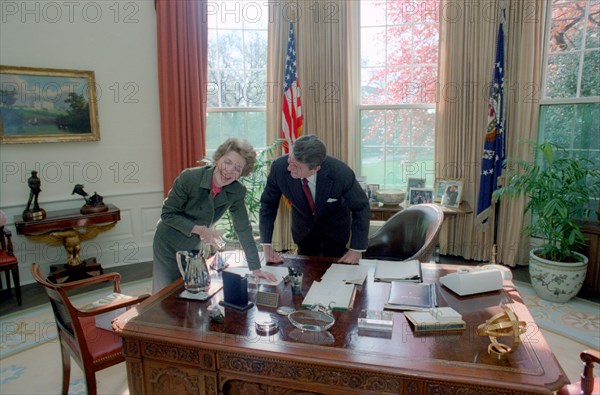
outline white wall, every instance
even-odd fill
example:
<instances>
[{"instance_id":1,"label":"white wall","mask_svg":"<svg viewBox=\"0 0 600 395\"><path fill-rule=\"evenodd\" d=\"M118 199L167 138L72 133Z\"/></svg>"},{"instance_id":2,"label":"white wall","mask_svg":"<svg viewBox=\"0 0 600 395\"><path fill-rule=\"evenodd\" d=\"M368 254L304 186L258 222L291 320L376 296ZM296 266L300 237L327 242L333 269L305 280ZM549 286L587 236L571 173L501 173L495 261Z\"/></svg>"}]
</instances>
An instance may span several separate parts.
<instances>
[{"instance_id":1,"label":"white wall","mask_svg":"<svg viewBox=\"0 0 600 395\"><path fill-rule=\"evenodd\" d=\"M38 170L42 183L42 191L39 197L40 206L47 211L81 207L85 201L79 196L71 194L74 184L82 183L89 194L96 192L103 196L105 202L114 204L121 209L121 220L115 228L83 244L83 257L97 256L104 268L151 259L151 246L155 223L158 218L162 201L162 172L157 70L156 18L153 1L16 1L0 0L0 64L5 65L94 71L99 92L98 110L101 141L95 142L21 144L0 144L0 208L7 213L19 264L22 284L33 282L29 270L31 262L36 261L45 266L66 262L65 249L32 242L15 232L13 217L22 215L29 195L27 180L32 170Z\"/></svg>"}]
</instances>

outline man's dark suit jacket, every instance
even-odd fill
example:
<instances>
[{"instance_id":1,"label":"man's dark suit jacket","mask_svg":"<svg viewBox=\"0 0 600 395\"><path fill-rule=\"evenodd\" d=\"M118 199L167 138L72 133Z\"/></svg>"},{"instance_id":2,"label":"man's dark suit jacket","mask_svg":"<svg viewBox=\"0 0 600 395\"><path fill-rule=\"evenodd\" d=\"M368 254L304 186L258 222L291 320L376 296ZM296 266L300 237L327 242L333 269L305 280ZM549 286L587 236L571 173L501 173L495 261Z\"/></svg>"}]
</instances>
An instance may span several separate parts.
<instances>
[{"instance_id":1,"label":"man's dark suit jacket","mask_svg":"<svg viewBox=\"0 0 600 395\"><path fill-rule=\"evenodd\" d=\"M290 173L287 169L288 163L288 155L284 155L273 162L261 200L260 218L259 222L261 242L271 244L274 225L279 206L280 198L282 194L290 201L292 208L292 235L295 242L300 242L316 227L325 232L332 239L346 245L351 235L350 248L358 250L366 250L368 242L368 233L370 217L370 207L366 194L357 181L354 172L345 163L328 155L321 165L317 175L315 198L316 215L312 214L301 186L301 180L292 178Z\"/></svg>"}]
</instances>

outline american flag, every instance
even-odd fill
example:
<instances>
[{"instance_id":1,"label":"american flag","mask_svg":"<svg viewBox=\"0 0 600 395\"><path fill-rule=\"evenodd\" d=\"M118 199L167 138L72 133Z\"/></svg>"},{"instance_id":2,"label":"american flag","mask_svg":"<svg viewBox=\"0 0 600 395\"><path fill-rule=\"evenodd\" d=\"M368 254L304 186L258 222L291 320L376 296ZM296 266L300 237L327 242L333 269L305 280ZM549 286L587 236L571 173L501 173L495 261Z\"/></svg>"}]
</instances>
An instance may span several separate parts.
<instances>
[{"instance_id":1,"label":"american flag","mask_svg":"<svg viewBox=\"0 0 600 395\"><path fill-rule=\"evenodd\" d=\"M303 120L301 108L300 88L297 76L296 65L296 45L293 27L293 24L290 22L289 36L287 50L286 63L284 73L284 84L282 106L282 137L288 142L283 146L287 153L289 145L295 141L298 137L302 135L303 129Z\"/></svg>"},{"instance_id":2,"label":"american flag","mask_svg":"<svg viewBox=\"0 0 600 395\"><path fill-rule=\"evenodd\" d=\"M501 21L498 30L496 53L492 84L491 83L488 111L488 126L486 132L484 147L482 158L482 171L480 177L480 186L478 202L477 216L481 223L486 223L489 218L491 212L492 198L492 193L497 189L498 183L498 179L501 175L502 169L504 165L505 155L505 142L506 136L504 116L504 97L503 93L505 69L504 68L504 34L503 25Z\"/></svg>"}]
</instances>

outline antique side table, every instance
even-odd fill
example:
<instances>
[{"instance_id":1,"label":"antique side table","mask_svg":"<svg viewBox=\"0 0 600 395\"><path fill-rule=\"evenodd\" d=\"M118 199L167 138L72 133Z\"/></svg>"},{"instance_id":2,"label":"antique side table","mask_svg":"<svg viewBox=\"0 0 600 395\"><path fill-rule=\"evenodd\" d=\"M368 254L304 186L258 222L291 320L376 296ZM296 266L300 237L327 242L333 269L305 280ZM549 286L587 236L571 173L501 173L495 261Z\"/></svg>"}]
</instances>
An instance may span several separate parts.
<instances>
[{"instance_id":1,"label":"antique side table","mask_svg":"<svg viewBox=\"0 0 600 395\"><path fill-rule=\"evenodd\" d=\"M31 241L44 243L52 246L63 245L67 253L67 264L50 265L50 280L57 283L73 281L97 275L104 273L101 266L94 257L82 261L80 254L81 248L81 242L93 239L99 234L113 228L120 219L120 209L109 203L107 211L82 214L79 208L51 211L47 212L46 218L32 221L24 221L21 216L15 216L15 226L18 234L26 236Z\"/></svg>"}]
</instances>

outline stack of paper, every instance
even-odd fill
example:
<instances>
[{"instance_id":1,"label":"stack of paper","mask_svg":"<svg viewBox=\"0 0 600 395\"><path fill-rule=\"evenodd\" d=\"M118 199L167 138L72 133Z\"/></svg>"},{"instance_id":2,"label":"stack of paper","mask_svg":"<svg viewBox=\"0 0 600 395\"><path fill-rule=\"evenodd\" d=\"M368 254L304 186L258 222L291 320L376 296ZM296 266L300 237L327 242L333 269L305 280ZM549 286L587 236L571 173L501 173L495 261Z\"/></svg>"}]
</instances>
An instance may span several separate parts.
<instances>
[{"instance_id":1,"label":"stack of paper","mask_svg":"<svg viewBox=\"0 0 600 395\"><path fill-rule=\"evenodd\" d=\"M354 302L355 288L355 284L337 283L333 283L329 281L314 281L306 295L302 303L302 306L309 307L316 304L320 304L326 307L333 303L331 307L338 310L346 310L351 308Z\"/></svg>"},{"instance_id":2,"label":"stack of paper","mask_svg":"<svg viewBox=\"0 0 600 395\"><path fill-rule=\"evenodd\" d=\"M442 307L424 311L408 311L404 313L406 317L414 326L416 332L437 331L462 330L466 328L466 323L462 320L462 316L455 310L449 307Z\"/></svg>"},{"instance_id":3,"label":"stack of paper","mask_svg":"<svg viewBox=\"0 0 600 395\"><path fill-rule=\"evenodd\" d=\"M400 261L394 261L376 260L376 267L374 276L374 280L384 282L399 281L418 282L422 282L422 275L421 264L418 260Z\"/></svg>"},{"instance_id":4,"label":"stack of paper","mask_svg":"<svg viewBox=\"0 0 600 395\"><path fill-rule=\"evenodd\" d=\"M368 267L359 265L337 264L332 264L323 276L322 281L341 283L361 285L364 283L368 273Z\"/></svg>"}]
</instances>

